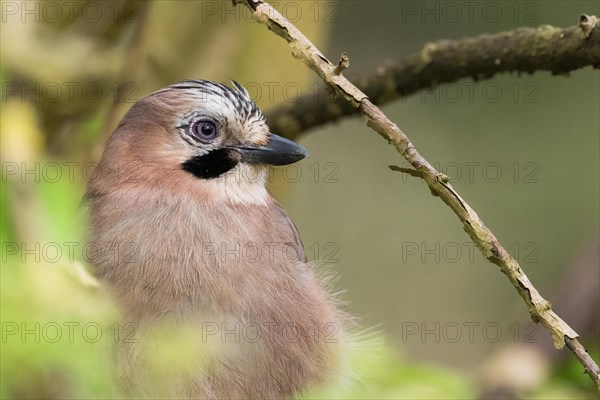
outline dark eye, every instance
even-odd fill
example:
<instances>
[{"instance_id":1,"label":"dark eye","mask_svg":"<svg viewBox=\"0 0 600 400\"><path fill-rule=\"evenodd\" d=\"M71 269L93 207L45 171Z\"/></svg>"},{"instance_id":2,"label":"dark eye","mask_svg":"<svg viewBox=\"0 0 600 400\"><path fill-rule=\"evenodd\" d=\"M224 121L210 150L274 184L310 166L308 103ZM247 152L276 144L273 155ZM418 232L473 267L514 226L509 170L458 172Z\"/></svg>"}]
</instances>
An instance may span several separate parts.
<instances>
[{"instance_id":1,"label":"dark eye","mask_svg":"<svg viewBox=\"0 0 600 400\"><path fill-rule=\"evenodd\" d=\"M201 140L211 140L215 139L218 135L218 131L216 126L213 122L209 121L199 121L194 124L192 128L195 135Z\"/></svg>"}]
</instances>

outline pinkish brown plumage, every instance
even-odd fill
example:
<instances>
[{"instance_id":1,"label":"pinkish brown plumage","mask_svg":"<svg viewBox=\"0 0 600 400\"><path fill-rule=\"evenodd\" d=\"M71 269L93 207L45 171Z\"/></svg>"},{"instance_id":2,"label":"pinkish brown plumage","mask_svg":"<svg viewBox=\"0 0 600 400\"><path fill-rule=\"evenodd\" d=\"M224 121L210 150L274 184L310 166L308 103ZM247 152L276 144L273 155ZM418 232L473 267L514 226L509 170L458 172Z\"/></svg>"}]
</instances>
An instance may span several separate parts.
<instances>
[{"instance_id":1,"label":"pinkish brown plumage","mask_svg":"<svg viewBox=\"0 0 600 400\"><path fill-rule=\"evenodd\" d=\"M286 213L265 190L266 164L282 165L297 161L306 155L301 147L270 134L264 118L242 87L236 84L236 90L206 81L186 81L161 90L143 99L131 108L111 137L87 192L91 221L90 240L98 249L117 244L130 252L98 251L95 260L96 271L128 318L145 332L155 324L167 323L197 327L199 340L205 333L201 329L241 329L241 334L220 337L218 347L183 375L173 378L176 383L160 395L189 398L287 398L334 379L338 373L340 349L344 336L342 324L344 317L306 260L298 232ZM118 353L122 369L118 376L135 395L157 396L156 390L144 375L144 366L137 357L141 353L152 356L152 350L139 343L120 346Z\"/></svg>"}]
</instances>

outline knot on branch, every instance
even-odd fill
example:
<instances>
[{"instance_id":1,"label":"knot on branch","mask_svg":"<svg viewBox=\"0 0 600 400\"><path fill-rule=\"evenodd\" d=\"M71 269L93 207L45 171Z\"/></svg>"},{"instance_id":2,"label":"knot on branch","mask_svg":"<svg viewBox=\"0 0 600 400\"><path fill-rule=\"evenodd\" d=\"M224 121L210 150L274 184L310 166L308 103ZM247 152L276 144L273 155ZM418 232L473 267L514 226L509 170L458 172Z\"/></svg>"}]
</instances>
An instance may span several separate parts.
<instances>
[{"instance_id":1,"label":"knot on branch","mask_svg":"<svg viewBox=\"0 0 600 400\"><path fill-rule=\"evenodd\" d=\"M334 75L339 75L341 72L349 67L349 58L346 52L343 52L341 56L340 60L333 72Z\"/></svg>"},{"instance_id":2,"label":"knot on branch","mask_svg":"<svg viewBox=\"0 0 600 400\"><path fill-rule=\"evenodd\" d=\"M442 173L439 173L436 177L438 181L439 182L443 184L449 183L450 181L450 177Z\"/></svg>"},{"instance_id":3,"label":"knot on branch","mask_svg":"<svg viewBox=\"0 0 600 400\"><path fill-rule=\"evenodd\" d=\"M595 28L598 21L598 19L596 16L583 14L579 16L579 26L582 30L584 32L586 39L590 36L592 32Z\"/></svg>"}]
</instances>

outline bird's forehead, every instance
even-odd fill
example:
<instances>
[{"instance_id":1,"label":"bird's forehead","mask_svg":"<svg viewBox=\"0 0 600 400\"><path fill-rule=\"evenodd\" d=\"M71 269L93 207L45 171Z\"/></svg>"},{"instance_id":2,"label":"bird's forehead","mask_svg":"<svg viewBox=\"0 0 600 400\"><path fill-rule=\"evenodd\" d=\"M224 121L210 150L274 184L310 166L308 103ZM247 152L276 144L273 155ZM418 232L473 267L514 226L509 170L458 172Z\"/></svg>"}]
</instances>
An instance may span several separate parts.
<instances>
[{"instance_id":1,"label":"bird's forehead","mask_svg":"<svg viewBox=\"0 0 600 400\"><path fill-rule=\"evenodd\" d=\"M220 112L239 119L264 119L263 115L245 89L239 85L237 90L232 89L224 85L208 81L196 81L185 81L181 83L169 86L171 90L185 93L184 97L190 102L206 108L215 112Z\"/></svg>"},{"instance_id":2,"label":"bird's forehead","mask_svg":"<svg viewBox=\"0 0 600 400\"><path fill-rule=\"evenodd\" d=\"M240 111L244 109L244 102L216 93L199 91L190 89L186 89L182 95L188 105L206 109L207 111L240 118L242 113Z\"/></svg>"}]
</instances>

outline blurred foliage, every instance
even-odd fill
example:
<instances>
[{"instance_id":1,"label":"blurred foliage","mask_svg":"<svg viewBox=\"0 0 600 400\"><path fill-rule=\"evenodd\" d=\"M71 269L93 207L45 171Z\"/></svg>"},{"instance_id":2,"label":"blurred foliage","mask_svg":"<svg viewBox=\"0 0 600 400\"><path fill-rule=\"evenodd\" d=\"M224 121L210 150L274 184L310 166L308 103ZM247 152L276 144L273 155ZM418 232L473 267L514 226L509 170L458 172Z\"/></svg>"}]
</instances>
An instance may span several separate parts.
<instances>
[{"instance_id":1,"label":"blurred foliage","mask_svg":"<svg viewBox=\"0 0 600 400\"><path fill-rule=\"evenodd\" d=\"M56 21L10 18L2 22L0 80L2 89L1 136L2 181L0 188L0 237L2 251L0 320L2 324L0 372L0 398L117 398L127 395L115 386L106 363L107 348L120 332L113 329L120 318L81 262L84 224L77 207L85 189L86 178L81 169L99 158L106 138L133 101L165 85L188 78L204 78L223 82L233 78L244 84L294 81L305 87L314 79L305 67L291 57L285 45L271 33L241 17L202 17L208 10L205 2L190 1L173 6L172 2L83 1L77 7L90 3L100 6L105 17L93 25L76 11L72 20L65 14ZM322 398L476 398L478 385L463 371L399 356L402 351L390 344L367 343L356 348L350 356L355 377L339 387L308 396ZM375 180L375 176L385 173L378 146L359 140L363 127L357 122L336 127L338 136L322 132L323 140L311 136L316 161L321 151L340 157L340 165L357 165L356 155L364 155L364 164L374 160L380 164L373 173L359 165L350 175L353 182ZM332 208L345 203L344 213L369 213L358 197L351 198L336 185L337 194L318 188L299 187L304 202L313 197L326 219L314 212L314 207L305 207L321 225L305 228L310 239L331 227L352 243L360 242L359 232L372 232L369 226L350 221L341 233ZM365 46L360 40L336 42L330 31L347 38L360 22L372 20L358 3L346 7L355 14L355 23L342 18L336 27L311 18L300 19L297 26L323 48L326 43L331 47L363 46L351 52L364 66L379 62L389 49L383 46ZM594 395L578 364L571 360L565 365L557 366L546 383L526 395L537 398L586 398ZM378 273L390 282L389 290L369 286L364 274L373 274L372 269L358 268L345 270L347 281L365 308L376 291L386 305L402 302L402 294L422 287ZM160 353L173 365L184 364L194 344L193 334L184 332L182 337L172 338ZM101 96L92 102L81 90L75 90L73 97L67 95L68 82L100 88ZM395 13L379 11L377 17L393 19L371 27L359 26L369 35L381 29L396 29ZM256 101L265 109L283 99L282 91L275 91L273 97L264 95ZM291 187L278 180L272 186L279 198L286 199ZM413 30L409 46L420 46L425 40L419 26ZM442 138L433 137L430 149L453 150ZM393 214L399 197L394 193L382 207ZM63 94L54 102L46 93L57 83ZM449 119L455 108L435 109L435 116ZM160 384L168 378L168 371L158 368L154 379ZM428 116L414 123L432 124L428 129L436 130L436 119ZM313 2L299 2L305 15L311 15ZM589 201L597 204L597 185L589 188ZM58 165L62 176L51 180L52 165ZM374 263L374 255L365 255L366 261L358 257L354 263ZM393 344L400 342L392 330L384 332ZM424 206L447 212L440 204L423 202ZM437 38L447 34L435 26L432 34ZM77 163L72 179L66 163ZM73 243L75 258L69 257L67 243ZM349 137L348 148L343 152L338 145ZM230 8L229 1L208 3ZM429 195L421 188L415 190L420 198ZM586 213L580 218L595 219L598 214ZM463 138L466 143L476 142L475 135ZM319 201L330 194L329 207ZM466 23L462 32L476 29ZM426 315L432 310L422 307L419 312ZM55 260L53 249L63 252ZM413 296L409 306L418 309ZM430 220L439 225L434 211ZM381 179L381 188L392 186ZM415 105L403 103L407 111ZM586 148L597 157L597 149ZM450 225L449 229L458 230L458 224ZM488 129L488 120L479 129ZM411 215L429 214L422 210Z\"/></svg>"},{"instance_id":2,"label":"blurred foliage","mask_svg":"<svg viewBox=\"0 0 600 400\"><path fill-rule=\"evenodd\" d=\"M44 263L34 263L17 264L12 260L2 266L2 360L0 367L2 382L0 394L3 398L46 398L50 399L67 398L108 398L117 393L112 383L109 370L101 367L102 354L101 341L96 341L99 330L106 333L111 323L115 321L115 314L104 300L99 299L95 290L85 287L79 282L75 271L66 266Z\"/></svg>"}]
</instances>

